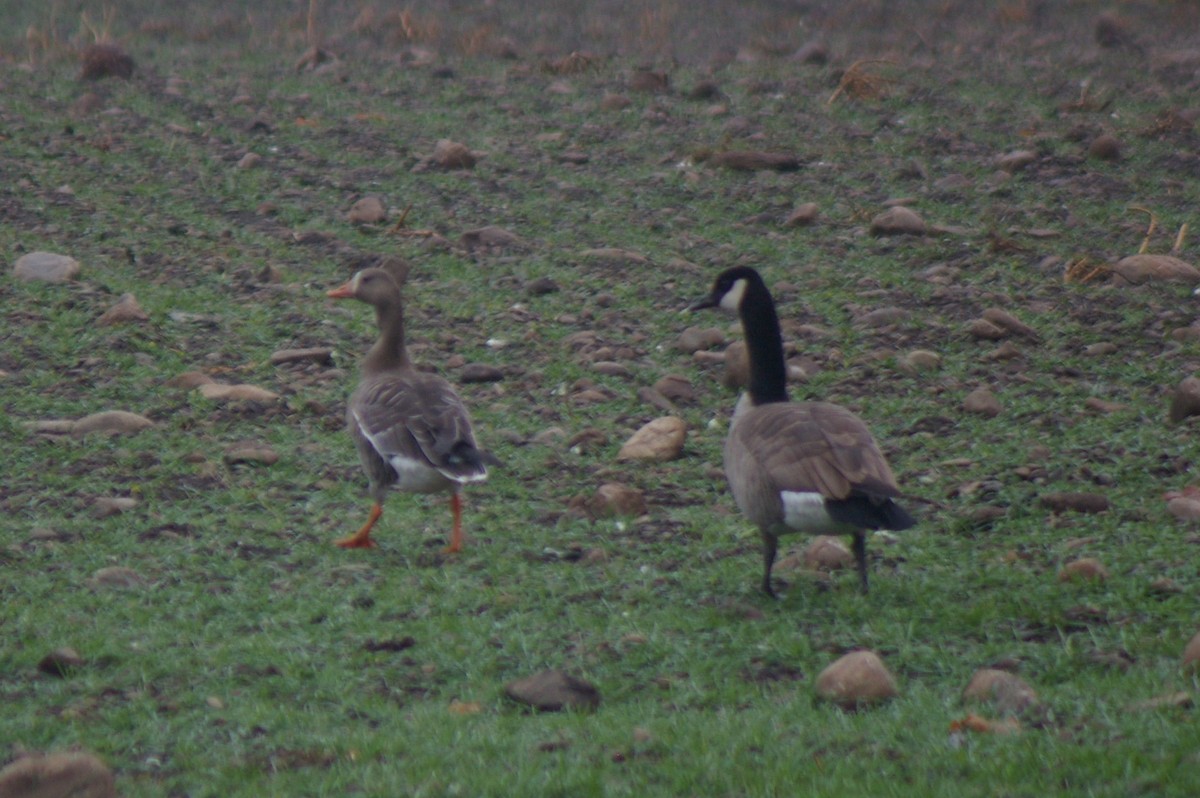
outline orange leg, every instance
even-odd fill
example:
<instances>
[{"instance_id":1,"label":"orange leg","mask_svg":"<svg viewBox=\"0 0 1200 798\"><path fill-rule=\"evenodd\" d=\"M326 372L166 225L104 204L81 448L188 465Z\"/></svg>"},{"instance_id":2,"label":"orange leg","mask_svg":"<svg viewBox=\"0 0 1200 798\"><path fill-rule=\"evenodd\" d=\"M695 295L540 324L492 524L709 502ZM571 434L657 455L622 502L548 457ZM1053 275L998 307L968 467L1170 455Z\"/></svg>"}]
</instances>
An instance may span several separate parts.
<instances>
[{"instance_id":1,"label":"orange leg","mask_svg":"<svg viewBox=\"0 0 1200 798\"><path fill-rule=\"evenodd\" d=\"M369 536L371 530L382 514L382 506L376 502L373 506L367 521L356 533L350 536L336 541L335 545L344 548L373 548L377 545Z\"/></svg>"},{"instance_id":2,"label":"orange leg","mask_svg":"<svg viewBox=\"0 0 1200 798\"><path fill-rule=\"evenodd\" d=\"M451 506L453 517L453 525L451 541L449 545L445 550L446 553L457 553L461 551L463 540L461 519L462 513L462 501L460 493L457 490L451 493Z\"/></svg>"}]
</instances>

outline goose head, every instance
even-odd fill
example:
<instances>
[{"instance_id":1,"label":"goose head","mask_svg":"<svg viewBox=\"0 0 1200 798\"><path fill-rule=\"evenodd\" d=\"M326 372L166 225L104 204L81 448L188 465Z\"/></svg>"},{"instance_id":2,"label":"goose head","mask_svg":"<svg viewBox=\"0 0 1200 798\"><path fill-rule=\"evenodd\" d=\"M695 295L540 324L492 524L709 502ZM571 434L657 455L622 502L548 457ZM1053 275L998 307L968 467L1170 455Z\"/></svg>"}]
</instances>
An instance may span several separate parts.
<instances>
[{"instance_id":1,"label":"goose head","mask_svg":"<svg viewBox=\"0 0 1200 798\"><path fill-rule=\"evenodd\" d=\"M740 311L744 299L749 288L763 285L760 275L752 268L745 266L738 266L726 270L717 276L709 295L699 300L690 306L689 310L694 311L714 307L736 313Z\"/></svg>"},{"instance_id":2,"label":"goose head","mask_svg":"<svg viewBox=\"0 0 1200 798\"><path fill-rule=\"evenodd\" d=\"M343 299L356 299L377 307L399 301L400 291L394 279L386 271L376 268L370 268L359 271L346 283L327 292L327 297Z\"/></svg>"}]
</instances>

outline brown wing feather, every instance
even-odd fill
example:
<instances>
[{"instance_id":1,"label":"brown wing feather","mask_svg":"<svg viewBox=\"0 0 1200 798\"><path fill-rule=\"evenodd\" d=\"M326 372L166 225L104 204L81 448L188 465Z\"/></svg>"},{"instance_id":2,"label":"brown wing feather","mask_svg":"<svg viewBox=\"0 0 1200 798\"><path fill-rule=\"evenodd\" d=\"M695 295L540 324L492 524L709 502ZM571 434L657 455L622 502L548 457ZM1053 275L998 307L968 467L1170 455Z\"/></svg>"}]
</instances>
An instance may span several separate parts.
<instances>
[{"instance_id":1,"label":"brown wing feather","mask_svg":"<svg viewBox=\"0 0 1200 798\"><path fill-rule=\"evenodd\" d=\"M448 460L464 444L473 450L476 446L469 415L460 398L449 383L436 375L420 372L386 374L364 381L351 399L348 409L349 423L358 426L380 456L385 459L400 456L452 474L467 476L480 472L480 468Z\"/></svg>"},{"instance_id":2,"label":"brown wing feather","mask_svg":"<svg viewBox=\"0 0 1200 798\"><path fill-rule=\"evenodd\" d=\"M753 408L737 421L731 436L745 451L754 450L759 473L771 482L775 491L818 492L829 499L846 499L855 489L885 496L899 495L892 471L865 424L849 410L831 403L810 402L806 403L776 403Z\"/></svg>"}]
</instances>

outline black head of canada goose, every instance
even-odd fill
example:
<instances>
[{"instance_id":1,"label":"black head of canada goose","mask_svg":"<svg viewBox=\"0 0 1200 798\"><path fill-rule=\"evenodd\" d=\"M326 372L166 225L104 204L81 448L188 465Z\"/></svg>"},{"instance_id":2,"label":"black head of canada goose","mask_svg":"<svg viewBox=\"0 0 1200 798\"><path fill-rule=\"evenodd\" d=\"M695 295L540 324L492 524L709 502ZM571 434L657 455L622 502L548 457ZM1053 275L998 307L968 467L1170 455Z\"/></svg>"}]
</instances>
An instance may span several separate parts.
<instances>
[{"instance_id":1,"label":"black head of canada goose","mask_svg":"<svg viewBox=\"0 0 1200 798\"><path fill-rule=\"evenodd\" d=\"M346 419L368 481L373 507L366 523L354 534L336 542L342 548L372 548L375 544L369 534L378 520L389 488L418 493L450 492L454 526L447 552L458 552L462 547L461 488L466 483L487 479L485 456L476 446L470 417L459 395L443 377L413 369L406 350L403 307L400 288L388 272L373 267L359 272L343 285L326 293L329 297L355 299L374 306L380 335L361 363L361 381L349 399Z\"/></svg>"},{"instance_id":2,"label":"black head of canada goose","mask_svg":"<svg viewBox=\"0 0 1200 798\"><path fill-rule=\"evenodd\" d=\"M862 420L845 408L828 402L790 402L787 394L786 369L779 322L773 299L760 275L750 267L734 267L719 274L709 295L692 305L691 310L715 307L738 313L743 327L750 364L750 380L747 392L738 401L724 449L724 467L731 491L742 513L761 530L764 560L763 591L774 597L771 576L779 535L794 531L816 534L851 534L862 591L867 593L866 531L879 529L902 530L914 525L914 518L893 500L901 494L888 463Z\"/></svg>"}]
</instances>

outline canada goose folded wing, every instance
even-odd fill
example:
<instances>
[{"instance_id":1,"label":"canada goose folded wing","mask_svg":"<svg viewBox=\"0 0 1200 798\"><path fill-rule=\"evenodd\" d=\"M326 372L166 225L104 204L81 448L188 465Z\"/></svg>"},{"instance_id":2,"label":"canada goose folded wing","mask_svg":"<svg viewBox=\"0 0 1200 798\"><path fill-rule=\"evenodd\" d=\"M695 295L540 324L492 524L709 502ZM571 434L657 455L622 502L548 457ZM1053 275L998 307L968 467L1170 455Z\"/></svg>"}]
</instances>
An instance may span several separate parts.
<instances>
[{"instance_id":1,"label":"canada goose folded wing","mask_svg":"<svg viewBox=\"0 0 1200 798\"><path fill-rule=\"evenodd\" d=\"M856 415L841 406L820 402L804 403L774 403L756 407L736 423L732 435L744 443L777 491L816 492L831 500L841 500L857 496L889 497L900 495L891 469L866 426Z\"/></svg>"}]
</instances>

